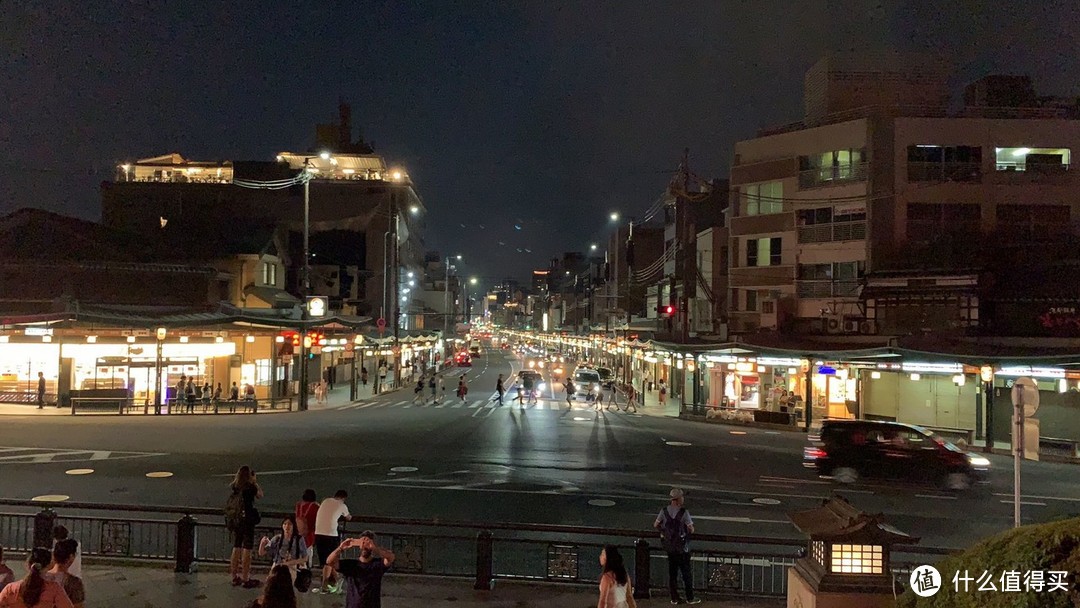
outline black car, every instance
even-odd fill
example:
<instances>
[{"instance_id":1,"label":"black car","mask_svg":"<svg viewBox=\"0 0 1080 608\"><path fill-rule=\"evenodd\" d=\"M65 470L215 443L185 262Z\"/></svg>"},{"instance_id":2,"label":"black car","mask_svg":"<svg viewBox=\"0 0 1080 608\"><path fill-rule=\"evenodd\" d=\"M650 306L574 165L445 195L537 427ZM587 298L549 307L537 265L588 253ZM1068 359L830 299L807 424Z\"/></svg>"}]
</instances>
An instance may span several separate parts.
<instances>
[{"instance_id":1,"label":"black car","mask_svg":"<svg viewBox=\"0 0 1080 608\"><path fill-rule=\"evenodd\" d=\"M603 367L598 367L596 369L600 376L602 386L606 388L614 388L615 379L614 374L611 369Z\"/></svg>"},{"instance_id":2,"label":"black car","mask_svg":"<svg viewBox=\"0 0 1080 608\"><path fill-rule=\"evenodd\" d=\"M804 449L804 466L816 469L820 475L828 476L841 483L850 484L861 478L898 479L940 485L953 490L966 490L974 484L987 481L990 463L985 457L968 453L918 426L886 421L852 420L825 420L818 436L810 438L811 445Z\"/></svg>"}]
</instances>

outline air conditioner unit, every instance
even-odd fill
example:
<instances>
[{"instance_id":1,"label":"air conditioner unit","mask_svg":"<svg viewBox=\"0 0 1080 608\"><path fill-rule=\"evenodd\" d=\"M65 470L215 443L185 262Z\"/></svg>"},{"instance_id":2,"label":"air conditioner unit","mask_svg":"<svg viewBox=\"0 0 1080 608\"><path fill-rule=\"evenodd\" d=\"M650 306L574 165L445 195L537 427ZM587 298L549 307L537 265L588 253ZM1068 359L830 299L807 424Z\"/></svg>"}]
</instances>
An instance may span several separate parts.
<instances>
[{"instance_id":1,"label":"air conditioner unit","mask_svg":"<svg viewBox=\"0 0 1080 608\"><path fill-rule=\"evenodd\" d=\"M823 319L824 329L827 334L839 334L844 333L844 320L842 316L838 315L826 315Z\"/></svg>"},{"instance_id":2,"label":"air conditioner unit","mask_svg":"<svg viewBox=\"0 0 1080 608\"><path fill-rule=\"evenodd\" d=\"M858 323L858 330L859 334L866 335L873 335L877 334L877 329L875 320L863 320Z\"/></svg>"},{"instance_id":3,"label":"air conditioner unit","mask_svg":"<svg viewBox=\"0 0 1080 608\"><path fill-rule=\"evenodd\" d=\"M843 333L853 334L858 333L859 325L859 320L852 318L846 318L843 323Z\"/></svg>"}]
</instances>

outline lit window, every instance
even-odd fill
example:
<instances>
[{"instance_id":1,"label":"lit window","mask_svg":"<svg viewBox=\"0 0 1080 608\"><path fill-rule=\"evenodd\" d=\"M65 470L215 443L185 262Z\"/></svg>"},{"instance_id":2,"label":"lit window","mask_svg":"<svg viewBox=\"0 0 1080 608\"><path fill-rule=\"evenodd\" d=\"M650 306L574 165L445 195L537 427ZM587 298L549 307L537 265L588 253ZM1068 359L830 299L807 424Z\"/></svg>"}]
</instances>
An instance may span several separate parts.
<instances>
[{"instance_id":1,"label":"lit window","mask_svg":"<svg viewBox=\"0 0 1080 608\"><path fill-rule=\"evenodd\" d=\"M277 265L271 262L264 262L262 268L263 285L276 286Z\"/></svg>"},{"instance_id":2,"label":"lit window","mask_svg":"<svg viewBox=\"0 0 1080 608\"><path fill-rule=\"evenodd\" d=\"M742 187L742 195L745 202L745 216L774 214L783 212L783 184L780 180L750 185Z\"/></svg>"},{"instance_id":3,"label":"lit window","mask_svg":"<svg viewBox=\"0 0 1080 608\"><path fill-rule=\"evenodd\" d=\"M776 266L782 264L782 241L781 237L772 237L770 238L748 239L746 247L746 266Z\"/></svg>"},{"instance_id":4,"label":"lit window","mask_svg":"<svg viewBox=\"0 0 1080 608\"><path fill-rule=\"evenodd\" d=\"M832 544L831 548L830 569L831 573L854 574L883 574L883 546L877 545Z\"/></svg>"},{"instance_id":5,"label":"lit window","mask_svg":"<svg viewBox=\"0 0 1080 608\"><path fill-rule=\"evenodd\" d=\"M1009 147L1005 148L995 148L995 165L997 171L1024 171L1028 170L1045 172L1064 171L1068 169L1071 161L1071 150L1067 148L1041 148L1019 147Z\"/></svg>"}]
</instances>

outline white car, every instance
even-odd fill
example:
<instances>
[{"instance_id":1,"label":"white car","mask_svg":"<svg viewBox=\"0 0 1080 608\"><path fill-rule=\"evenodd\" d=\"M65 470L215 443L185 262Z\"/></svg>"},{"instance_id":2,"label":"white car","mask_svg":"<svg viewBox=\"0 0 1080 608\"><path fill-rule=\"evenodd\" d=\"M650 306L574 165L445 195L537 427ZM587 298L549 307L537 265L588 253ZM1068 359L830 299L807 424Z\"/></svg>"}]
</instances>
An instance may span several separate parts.
<instances>
[{"instance_id":1,"label":"white car","mask_svg":"<svg viewBox=\"0 0 1080 608\"><path fill-rule=\"evenodd\" d=\"M600 393L601 387L601 379L599 374L595 369L583 368L579 368L574 371L573 381L575 392L573 396L574 400L582 399L586 401L594 401Z\"/></svg>"}]
</instances>

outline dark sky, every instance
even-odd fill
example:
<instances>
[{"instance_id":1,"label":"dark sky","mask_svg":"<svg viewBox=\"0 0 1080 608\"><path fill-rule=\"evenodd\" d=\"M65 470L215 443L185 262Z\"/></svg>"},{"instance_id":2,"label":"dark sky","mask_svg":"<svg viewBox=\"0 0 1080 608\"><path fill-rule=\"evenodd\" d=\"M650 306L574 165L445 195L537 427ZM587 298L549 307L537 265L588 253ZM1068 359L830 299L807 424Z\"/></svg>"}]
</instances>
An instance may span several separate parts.
<instances>
[{"instance_id":1,"label":"dark sky","mask_svg":"<svg viewBox=\"0 0 1080 608\"><path fill-rule=\"evenodd\" d=\"M3 2L0 14L0 213L29 206L98 219L98 182L110 178L115 161L176 151L195 159L271 159L277 151L310 147L315 123L334 119L339 96L353 103L354 121L389 161L407 167L430 210L428 243L444 252L466 255L465 272L483 276L520 275L565 250L581 249L604 236L610 210L641 214L661 193L685 146L691 149L691 169L703 176L727 176L733 142L753 135L756 128L800 119L802 75L815 60L830 50L883 48L930 51L954 58L958 83L991 71L1031 74L1040 93L1080 93L1080 12L1074 0L1031 2L887 2L836 0L494 2L435 0L427 2Z\"/></svg>"}]
</instances>

